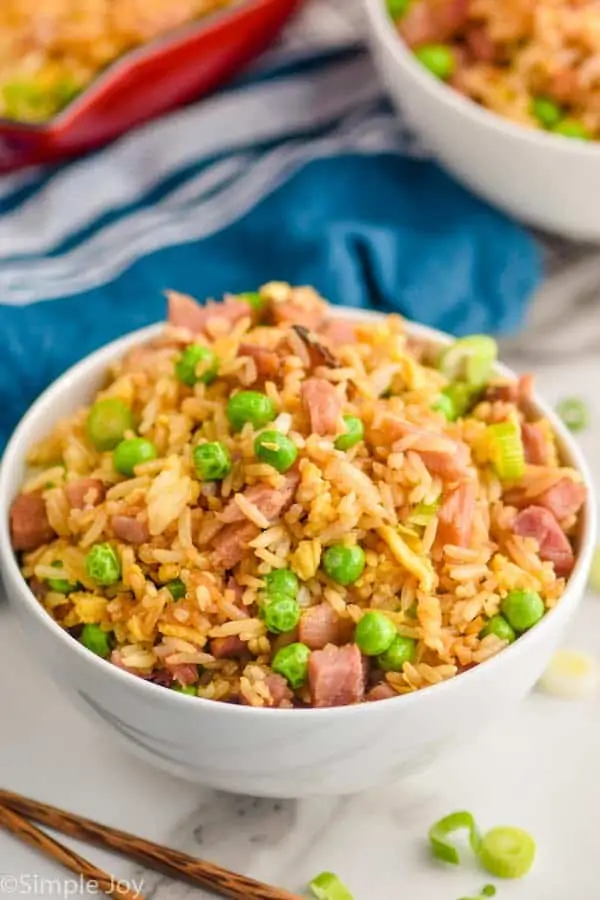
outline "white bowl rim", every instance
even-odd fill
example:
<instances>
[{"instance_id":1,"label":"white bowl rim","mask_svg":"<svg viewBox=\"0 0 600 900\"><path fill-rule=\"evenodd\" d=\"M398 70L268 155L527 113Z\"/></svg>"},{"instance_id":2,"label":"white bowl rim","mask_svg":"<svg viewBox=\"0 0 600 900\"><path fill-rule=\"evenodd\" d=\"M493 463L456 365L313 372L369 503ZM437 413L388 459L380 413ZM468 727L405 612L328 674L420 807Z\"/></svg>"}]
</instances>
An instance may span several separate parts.
<instances>
[{"instance_id":1,"label":"white bowl rim","mask_svg":"<svg viewBox=\"0 0 600 900\"><path fill-rule=\"evenodd\" d=\"M164 326L164 321L130 333L100 348L67 370L41 394L21 420L11 437L4 453L0 470L0 562L21 587L20 600L65 647L65 652L79 654L81 659L96 669L99 678L115 678L133 691L139 690L148 697L169 696L173 703L187 703L190 710L209 711L223 715L310 718L327 714L337 717L368 715L383 702L367 702L341 707L277 709L247 706L188 696L130 674L90 652L57 623L43 608L23 578L10 542L9 515L10 503L17 492L11 479L11 470L22 463L20 446L42 412L52 407L57 398L76 385L80 377L94 370L99 375L107 369L110 361L120 357L125 351L160 334ZM577 585L585 578L595 546L597 512L590 471L578 445L551 407L534 397L535 410L549 420L569 459L569 464L579 471L589 492L582 519L577 561L560 601L537 625L495 656L448 680L385 701L391 712L391 705L433 702L445 692L460 690L460 684L480 678L527 651L549 626L549 619L565 618L577 600ZM406 320L407 332L440 347L449 343L455 338L428 326ZM382 320L386 313L341 306L331 306L331 317L347 317L369 321ZM499 375L515 379L515 372L499 363L495 369Z\"/></svg>"},{"instance_id":2,"label":"white bowl rim","mask_svg":"<svg viewBox=\"0 0 600 900\"><path fill-rule=\"evenodd\" d=\"M408 70L415 81L419 83L422 89L456 111L460 115L465 116L481 126L492 130L500 134L508 135L536 146L541 150L548 149L561 153L571 159L573 156L596 157L600 148L600 141L591 141L569 139L541 129L529 128L493 112L464 96L449 85L431 75L416 59L414 55L394 27L393 22L385 9L385 0L362 0L365 10L378 37L395 58L399 65Z\"/></svg>"}]
</instances>

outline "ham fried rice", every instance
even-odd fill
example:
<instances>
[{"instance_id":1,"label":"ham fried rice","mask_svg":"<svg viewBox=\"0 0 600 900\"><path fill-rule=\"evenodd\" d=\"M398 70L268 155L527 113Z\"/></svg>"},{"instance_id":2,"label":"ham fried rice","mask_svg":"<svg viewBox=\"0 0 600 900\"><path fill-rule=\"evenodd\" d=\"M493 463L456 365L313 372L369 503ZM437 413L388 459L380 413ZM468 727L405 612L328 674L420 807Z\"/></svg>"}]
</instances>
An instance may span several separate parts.
<instances>
[{"instance_id":1,"label":"ham fried rice","mask_svg":"<svg viewBox=\"0 0 600 900\"><path fill-rule=\"evenodd\" d=\"M541 620L560 599L574 564L578 519L587 495L579 473L563 464L550 423L533 415L530 376L513 382L495 376L496 343L481 334L460 339L440 350L414 338L397 315L368 322L332 316L329 306L313 289L271 282L259 291L201 305L182 294L170 293L168 322L159 338L128 352L110 371L92 403L62 422L28 454L29 477L11 506L11 534L24 578L48 614L91 652L135 676L195 697L268 708L331 707L392 698L444 681L492 657Z\"/></svg>"}]
</instances>

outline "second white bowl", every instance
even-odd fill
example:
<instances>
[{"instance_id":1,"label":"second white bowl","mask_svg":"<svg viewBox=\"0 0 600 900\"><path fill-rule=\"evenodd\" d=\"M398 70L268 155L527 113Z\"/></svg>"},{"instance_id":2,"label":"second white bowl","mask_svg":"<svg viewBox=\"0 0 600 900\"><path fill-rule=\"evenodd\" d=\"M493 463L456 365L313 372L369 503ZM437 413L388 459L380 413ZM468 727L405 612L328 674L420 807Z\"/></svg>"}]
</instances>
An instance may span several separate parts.
<instances>
[{"instance_id":1,"label":"second white bowl","mask_svg":"<svg viewBox=\"0 0 600 900\"><path fill-rule=\"evenodd\" d=\"M374 60L392 99L410 126L415 130L442 165L468 187L488 201L524 222L566 237L600 241L600 143L571 140L518 125L484 109L436 79L422 67L397 33L387 12L385 0L362 0L366 13Z\"/></svg>"}]
</instances>

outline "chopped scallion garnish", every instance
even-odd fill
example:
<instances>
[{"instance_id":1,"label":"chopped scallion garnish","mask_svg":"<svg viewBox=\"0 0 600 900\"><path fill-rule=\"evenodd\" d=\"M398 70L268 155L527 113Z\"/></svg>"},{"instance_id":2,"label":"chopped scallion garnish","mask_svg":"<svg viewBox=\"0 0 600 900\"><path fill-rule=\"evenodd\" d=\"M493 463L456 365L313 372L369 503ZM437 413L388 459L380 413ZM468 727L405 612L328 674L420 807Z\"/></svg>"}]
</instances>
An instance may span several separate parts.
<instances>
[{"instance_id":1,"label":"chopped scallion garnish","mask_svg":"<svg viewBox=\"0 0 600 900\"><path fill-rule=\"evenodd\" d=\"M461 811L448 815L437 822L429 829L429 839L432 852L435 858L457 865L460 861L458 850L448 838L457 831L467 830L471 847L474 853L478 853L480 838L474 818L470 812Z\"/></svg>"},{"instance_id":2,"label":"chopped scallion garnish","mask_svg":"<svg viewBox=\"0 0 600 900\"><path fill-rule=\"evenodd\" d=\"M461 381L472 387L481 387L487 382L497 358L498 352L496 341L487 335L472 335L457 340L442 352L439 361L439 367L443 374L451 381Z\"/></svg>"},{"instance_id":3,"label":"chopped scallion garnish","mask_svg":"<svg viewBox=\"0 0 600 900\"><path fill-rule=\"evenodd\" d=\"M488 439L489 455L498 476L503 481L516 481L523 477L525 470L525 455L520 426L515 420L508 420L488 426L486 434Z\"/></svg>"},{"instance_id":4,"label":"chopped scallion garnish","mask_svg":"<svg viewBox=\"0 0 600 900\"><path fill-rule=\"evenodd\" d=\"M587 407L582 400L575 398L566 398L557 405L556 409L559 416L567 427L573 432L578 432L583 430L587 427L589 420L589 415Z\"/></svg>"},{"instance_id":5,"label":"chopped scallion garnish","mask_svg":"<svg viewBox=\"0 0 600 900\"><path fill-rule=\"evenodd\" d=\"M497 877L508 878L519 878L528 873L534 862L536 846L532 837L525 831L519 828L506 826L493 828L483 836L478 853L480 861L486 870Z\"/></svg>"},{"instance_id":6,"label":"chopped scallion garnish","mask_svg":"<svg viewBox=\"0 0 600 900\"><path fill-rule=\"evenodd\" d=\"M354 900L353 896L341 881L338 876L330 872L323 872L310 881L309 888L316 900Z\"/></svg>"}]
</instances>

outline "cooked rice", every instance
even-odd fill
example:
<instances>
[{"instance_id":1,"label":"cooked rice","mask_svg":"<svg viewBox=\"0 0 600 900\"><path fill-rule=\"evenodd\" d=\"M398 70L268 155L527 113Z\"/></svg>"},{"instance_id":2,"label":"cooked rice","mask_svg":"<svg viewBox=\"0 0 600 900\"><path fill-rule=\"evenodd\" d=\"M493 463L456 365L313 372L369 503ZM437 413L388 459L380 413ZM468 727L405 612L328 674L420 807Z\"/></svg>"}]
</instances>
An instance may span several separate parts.
<instances>
[{"instance_id":1,"label":"cooked rice","mask_svg":"<svg viewBox=\"0 0 600 900\"><path fill-rule=\"evenodd\" d=\"M455 49L456 68L451 80L452 86L478 103L503 116L528 127L539 128L545 127L535 115L532 102L536 99L549 99L558 104L563 119L576 122L584 128L590 138L600 139L600 0L466 0L465 4L452 0L414 0L407 12L398 22L398 29L410 46L416 48L428 43L446 42Z\"/></svg>"},{"instance_id":2,"label":"cooked rice","mask_svg":"<svg viewBox=\"0 0 600 900\"><path fill-rule=\"evenodd\" d=\"M399 672L383 673L373 661L366 666L367 689L383 681L400 695L441 682L503 650L507 642L481 632L511 590L537 590L549 610L559 600L566 582L541 555L537 539L513 533L517 509L503 498L521 491L526 506L563 481L580 482L578 473L559 464L559 452L548 423L540 423L551 465L528 465L520 482L502 485L482 450L487 424L497 421L498 405L482 395L466 417L452 424L431 408L446 380L436 367L420 361L398 316L358 327L354 341L327 338L328 310L313 292L276 285L262 289L263 300L276 296L305 315L317 309L322 345L329 347L338 366L329 368L311 357L310 349L288 324L256 325L249 315L229 328L209 323L202 340L213 346L224 366L212 384L183 385L176 377L173 364L185 344L198 339L185 329L167 326L162 338L130 352L111 369L109 383L96 397L125 397L146 437L155 442L160 458L137 466L133 477L120 476L112 467L112 453L95 451L86 433L87 408L58 424L49 436L30 451L29 462L34 469L23 490L42 493L47 517L56 537L21 555L22 572L48 613L77 638L84 624L98 625L111 636L113 664L162 684L192 684L198 697L260 705L304 705L312 700L306 687L282 694L269 667L275 652L299 636L270 634L259 612L265 574L289 567L302 582L297 600L303 617L323 603L347 631L337 643L345 646L366 610L380 610L394 622L399 634L416 640L416 657ZM240 344L278 353L279 371L256 385L260 363L249 385L270 395L277 409L273 426L293 439L298 449L297 484L283 513L273 516L260 505L260 490L285 491L288 478L254 457L255 429L248 423L238 434L231 431L224 409L229 395L247 382L248 370L234 364L243 357ZM334 437L312 433L313 408L305 410L300 393L306 376L335 383L345 413L363 421L366 439L347 452L334 448ZM475 486L469 538L443 543L444 498L462 481ZM338 543L362 545L366 562L362 576L347 588L330 580L322 569L325 548ZM235 462L224 482L200 483L193 467L192 448L209 439L223 442ZM91 545L108 541L118 553L122 569L119 583L102 589L87 573L85 560ZM83 508L71 507L68 491L88 477L101 480L106 495L94 506L92 492L86 493ZM245 528L245 547L234 562L219 562L215 555L226 535ZM468 454L464 471L458 477L444 472L460 447ZM115 534L115 516L141 531L142 541ZM386 437L390 417L423 430ZM516 403L503 402L504 416L524 422L529 414ZM47 588L51 578L77 583L75 592L66 594ZM181 578L186 595L175 600L165 584ZM572 535L576 514L560 523ZM279 308L267 306L262 314L268 319Z\"/></svg>"},{"instance_id":3,"label":"cooked rice","mask_svg":"<svg viewBox=\"0 0 600 900\"><path fill-rule=\"evenodd\" d=\"M79 0L2 0L0 7L0 116L33 122L46 120L60 110L107 66L124 53L185 24L231 4L236 0L178 0L177 4L164 0L88 0L84 3Z\"/></svg>"}]
</instances>

